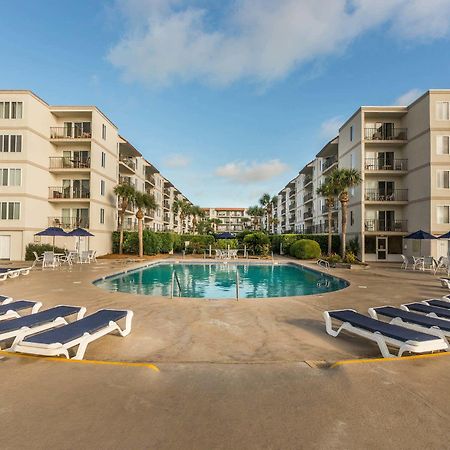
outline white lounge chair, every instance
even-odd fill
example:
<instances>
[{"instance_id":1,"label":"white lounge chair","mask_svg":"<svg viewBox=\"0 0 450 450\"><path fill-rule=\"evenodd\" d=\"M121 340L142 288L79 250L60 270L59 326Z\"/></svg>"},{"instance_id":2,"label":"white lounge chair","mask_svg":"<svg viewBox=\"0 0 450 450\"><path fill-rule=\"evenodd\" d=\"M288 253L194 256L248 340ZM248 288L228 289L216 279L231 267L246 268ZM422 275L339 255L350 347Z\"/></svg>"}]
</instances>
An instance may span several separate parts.
<instances>
[{"instance_id":1,"label":"white lounge chair","mask_svg":"<svg viewBox=\"0 0 450 450\"><path fill-rule=\"evenodd\" d=\"M13 298L8 296L0 295L0 305L2 305L10 303L13 301Z\"/></svg>"},{"instance_id":2,"label":"white lounge chair","mask_svg":"<svg viewBox=\"0 0 450 450\"><path fill-rule=\"evenodd\" d=\"M327 333L334 337L338 336L340 332L344 330L377 343L383 357L400 357L404 352L419 353L424 353L449 349L446 339L384 322L371 318L349 309L344 310L326 311L324 315ZM342 323L336 331L332 327L332 320ZM388 345L399 349L397 354L392 354L389 350Z\"/></svg>"},{"instance_id":3,"label":"white lounge chair","mask_svg":"<svg viewBox=\"0 0 450 450\"><path fill-rule=\"evenodd\" d=\"M19 352L38 355L49 356L57 356L62 355L70 359L69 350L75 347L78 347L76 354L71 358L79 360L83 359L88 344L107 334L117 331L122 337L130 334L133 312L129 310L121 310L103 309L82 319L70 324L29 336L20 340L16 340L9 350ZM116 323L122 320L126 321L123 329Z\"/></svg>"},{"instance_id":4,"label":"white lounge chair","mask_svg":"<svg viewBox=\"0 0 450 450\"><path fill-rule=\"evenodd\" d=\"M86 308L73 306L59 305L49 309L26 316L8 320L0 321L0 341L4 341L15 338L15 342L19 341L30 334L37 333L41 331L47 330L56 326L67 324L67 318L75 315L77 319L81 319L86 312Z\"/></svg>"},{"instance_id":5,"label":"white lounge chair","mask_svg":"<svg viewBox=\"0 0 450 450\"><path fill-rule=\"evenodd\" d=\"M450 309L441 307L437 299L432 299L419 302L414 302L401 305L401 308L407 311L419 312L431 317L440 318L450 320Z\"/></svg>"},{"instance_id":6,"label":"white lounge chair","mask_svg":"<svg viewBox=\"0 0 450 450\"><path fill-rule=\"evenodd\" d=\"M448 278L439 278L440 283L441 281L441 286L444 288L450 289L450 279Z\"/></svg>"},{"instance_id":7,"label":"white lounge chair","mask_svg":"<svg viewBox=\"0 0 450 450\"><path fill-rule=\"evenodd\" d=\"M434 335L442 338L449 342L450 334L450 321L444 319L432 317L398 308L391 306L380 306L382 307L369 308L369 315L376 320L380 315L390 319L390 323Z\"/></svg>"},{"instance_id":8,"label":"white lounge chair","mask_svg":"<svg viewBox=\"0 0 450 450\"><path fill-rule=\"evenodd\" d=\"M42 303L28 300L19 300L16 301L0 305L0 321L2 320L21 317L19 312L27 309L31 309L31 314L35 314L42 307Z\"/></svg>"}]
</instances>

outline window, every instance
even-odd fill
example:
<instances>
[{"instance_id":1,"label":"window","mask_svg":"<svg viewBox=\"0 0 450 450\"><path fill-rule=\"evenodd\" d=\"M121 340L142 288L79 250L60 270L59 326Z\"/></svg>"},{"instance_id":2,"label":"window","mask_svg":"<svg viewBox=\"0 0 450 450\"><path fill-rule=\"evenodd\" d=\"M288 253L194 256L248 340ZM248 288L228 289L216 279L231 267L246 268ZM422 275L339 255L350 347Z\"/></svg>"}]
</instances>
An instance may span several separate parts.
<instances>
[{"instance_id":1,"label":"window","mask_svg":"<svg viewBox=\"0 0 450 450\"><path fill-rule=\"evenodd\" d=\"M375 254L376 252L376 237L374 236L365 236L365 253L368 254Z\"/></svg>"},{"instance_id":2,"label":"window","mask_svg":"<svg viewBox=\"0 0 450 450\"><path fill-rule=\"evenodd\" d=\"M437 120L450 120L450 102L438 102L436 103L437 113Z\"/></svg>"},{"instance_id":3,"label":"window","mask_svg":"<svg viewBox=\"0 0 450 450\"><path fill-rule=\"evenodd\" d=\"M354 125L350 126L350 141L352 142L354 137L353 126Z\"/></svg>"},{"instance_id":4,"label":"window","mask_svg":"<svg viewBox=\"0 0 450 450\"><path fill-rule=\"evenodd\" d=\"M103 197L105 194L105 181L103 180L101 180L100 185L100 193Z\"/></svg>"},{"instance_id":5,"label":"window","mask_svg":"<svg viewBox=\"0 0 450 450\"><path fill-rule=\"evenodd\" d=\"M102 152L101 157L101 167L105 168L106 166L106 153L104 152Z\"/></svg>"},{"instance_id":6,"label":"window","mask_svg":"<svg viewBox=\"0 0 450 450\"><path fill-rule=\"evenodd\" d=\"M445 189L449 189L450 187L450 172L449 170L445 170L443 171L439 170L438 172L437 170L437 187L440 188Z\"/></svg>"},{"instance_id":7,"label":"window","mask_svg":"<svg viewBox=\"0 0 450 450\"><path fill-rule=\"evenodd\" d=\"M448 155L450 153L449 148L450 136L437 136L437 140L436 144L437 148L437 154L446 154Z\"/></svg>"},{"instance_id":8,"label":"window","mask_svg":"<svg viewBox=\"0 0 450 450\"><path fill-rule=\"evenodd\" d=\"M0 186L20 186L21 184L21 169L0 169Z\"/></svg>"},{"instance_id":9,"label":"window","mask_svg":"<svg viewBox=\"0 0 450 450\"><path fill-rule=\"evenodd\" d=\"M100 223L103 224L105 223L105 211L102 207L100 210Z\"/></svg>"},{"instance_id":10,"label":"window","mask_svg":"<svg viewBox=\"0 0 450 450\"><path fill-rule=\"evenodd\" d=\"M102 126L102 139L105 140L106 140L106 126L104 123Z\"/></svg>"},{"instance_id":11,"label":"window","mask_svg":"<svg viewBox=\"0 0 450 450\"><path fill-rule=\"evenodd\" d=\"M437 223L440 224L449 224L450 222L450 216L449 214L450 206L437 206Z\"/></svg>"},{"instance_id":12,"label":"window","mask_svg":"<svg viewBox=\"0 0 450 450\"><path fill-rule=\"evenodd\" d=\"M21 102L0 102L0 119L22 119L23 103Z\"/></svg>"},{"instance_id":13,"label":"window","mask_svg":"<svg viewBox=\"0 0 450 450\"><path fill-rule=\"evenodd\" d=\"M19 220L20 216L20 202L1 202L0 205L0 218L3 220Z\"/></svg>"},{"instance_id":14,"label":"window","mask_svg":"<svg viewBox=\"0 0 450 450\"><path fill-rule=\"evenodd\" d=\"M0 152L21 152L22 148L22 136L20 135L0 135Z\"/></svg>"}]
</instances>

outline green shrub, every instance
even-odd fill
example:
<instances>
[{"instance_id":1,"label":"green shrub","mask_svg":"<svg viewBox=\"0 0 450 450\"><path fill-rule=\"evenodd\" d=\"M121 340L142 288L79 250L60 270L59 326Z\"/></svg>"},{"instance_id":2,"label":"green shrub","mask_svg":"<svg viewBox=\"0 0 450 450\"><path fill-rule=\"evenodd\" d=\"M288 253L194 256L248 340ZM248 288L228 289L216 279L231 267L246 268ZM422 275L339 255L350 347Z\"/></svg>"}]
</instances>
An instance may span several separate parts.
<instances>
[{"instance_id":1,"label":"green shrub","mask_svg":"<svg viewBox=\"0 0 450 450\"><path fill-rule=\"evenodd\" d=\"M180 252L184 250L188 253L201 253L205 250L209 249L209 245L213 245L215 241L214 236L210 235L200 235L184 234L179 236L180 238L174 251ZM185 242L187 241L189 242L189 246L185 248Z\"/></svg>"},{"instance_id":2,"label":"green shrub","mask_svg":"<svg viewBox=\"0 0 450 450\"><path fill-rule=\"evenodd\" d=\"M127 254L138 254L139 250L138 232L127 232L124 236L123 248L123 252Z\"/></svg>"},{"instance_id":3,"label":"green shrub","mask_svg":"<svg viewBox=\"0 0 450 450\"><path fill-rule=\"evenodd\" d=\"M236 239L237 239L239 244L243 244L244 240L244 239L248 234L252 234L252 231L248 230L245 230L240 232L236 235Z\"/></svg>"},{"instance_id":4,"label":"green shrub","mask_svg":"<svg viewBox=\"0 0 450 450\"><path fill-rule=\"evenodd\" d=\"M320 257L321 253L320 245L314 240L308 239L301 239L296 241L290 245L290 255L299 259L316 259Z\"/></svg>"},{"instance_id":5,"label":"green shrub","mask_svg":"<svg viewBox=\"0 0 450 450\"><path fill-rule=\"evenodd\" d=\"M247 246L247 250L251 253L255 255L266 256L269 254L270 248L270 240L267 234L260 232L255 232L247 235L244 239L244 244Z\"/></svg>"},{"instance_id":6,"label":"green shrub","mask_svg":"<svg viewBox=\"0 0 450 450\"><path fill-rule=\"evenodd\" d=\"M168 253L175 249L180 247L180 238L176 233L170 232L156 232L145 229L143 231L143 247L145 255L154 255L160 253ZM138 254L138 231L124 231L124 239L123 250L125 254ZM118 253L119 249L119 232L114 232L112 237L113 245L113 253Z\"/></svg>"},{"instance_id":7,"label":"green shrub","mask_svg":"<svg viewBox=\"0 0 450 450\"><path fill-rule=\"evenodd\" d=\"M217 239L214 245L214 248L218 249L222 249L226 250L229 246L230 249L237 249L238 247L238 240L236 239Z\"/></svg>"},{"instance_id":8,"label":"green shrub","mask_svg":"<svg viewBox=\"0 0 450 450\"><path fill-rule=\"evenodd\" d=\"M320 245L321 251L325 255L328 251L328 234L319 234L315 235L309 234L285 234L283 235L273 235L270 237L272 246L272 250L276 253L280 253L280 243L283 243L283 253L289 253L291 244L299 239L303 239L314 240ZM332 235L332 252L338 253L340 250L340 235Z\"/></svg>"},{"instance_id":9,"label":"green shrub","mask_svg":"<svg viewBox=\"0 0 450 450\"><path fill-rule=\"evenodd\" d=\"M40 256L43 252L48 251L53 251L56 253L64 253L65 249L57 247L56 248L55 246L53 250L53 245L49 244L39 244L31 243L26 246L25 260L28 261L34 261L35 259L33 252L35 252Z\"/></svg>"},{"instance_id":10,"label":"green shrub","mask_svg":"<svg viewBox=\"0 0 450 450\"><path fill-rule=\"evenodd\" d=\"M345 263L354 264L358 262L358 260L355 254L349 251L347 251L344 260Z\"/></svg>"},{"instance_id":11,"label":"green shrub","mask_svg":"<svg viewBox=\"0 0 450 450\"><path fill-rule=\"evenodd\" d=\"M348 242L347 246L346 251L352 253L353 255L357 255L359 253L360 249L359 241L357 236L356 236Z\"/></svg>"},{"instance_id":12,"label":"green shrub","mask_svg":"<svg viewBox=\"0 0 450 450\"><path fill-rule=\"evenodd\" d=\"M342 262L342 259L340 255L338 254L333 254L323 259L327 260L330 264L331 265Z\"/></svg>"}]
</instances>

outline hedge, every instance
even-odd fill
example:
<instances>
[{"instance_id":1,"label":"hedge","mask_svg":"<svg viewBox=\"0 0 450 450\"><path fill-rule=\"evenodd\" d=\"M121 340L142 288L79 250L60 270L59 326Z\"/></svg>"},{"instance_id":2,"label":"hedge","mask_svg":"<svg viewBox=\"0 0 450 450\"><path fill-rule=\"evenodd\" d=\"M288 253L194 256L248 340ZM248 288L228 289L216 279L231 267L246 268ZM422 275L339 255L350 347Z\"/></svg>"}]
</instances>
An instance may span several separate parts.
<instances>
[{"instance_id":1,"label":"hedge","mask_svg":"<svg viewBox=\"0 0 450 450\"><path fill-rule=\"evenodd\" d=\"M319 245L317 241L309 239L299 239L293 243L290 247L290 252L289 250L290 255L299 259L315 259L321 257L321 250Z\"/></svg>"},{"instance_id":2,"label":"hedge","mask_svg":"<svg viewBox=\"0 0 450 450\"><path fill-rule=\"evenodd\" d=\"M48 251L53 251L56 253L64 253L65 249L57 247L53 247L53 245L49 244L31 244L31 243L26 246L25 260L28 261L34 261L35 259L33 252L35 252L40 256L43 252Z\"/></svg>"},{"instance_id":3,"label":"hedge","mask_svg":"<svg viewBox=\"0 0 450 450\"><path fill-rule=\"evenodd\" d=\"M244 244L247 246L247 250L254 255L268 256L270 249L270 240L268 235L263 232L255 232L249 234L245 236L244 240Z\"/></svg>"},{"instance_id":4,"label":"hedge","mask_svg":"<svg viewBox=\"0 0 450 450\"><path fill-rule=\"evenodd\" d=\"M284 244L283 245L283 251L285 254L289 254L290 246L296 241L300 239L304 239L316 241L319 245L322 253L325 254L328 252L328 234L319 234L315 235L307 234L285 234L281 235L270 235L273 253L280 253L280 243ZM340 244L341 240L339 235L332 235L332 253L340 253Z\"/></svg>"},{"instance_id":5,"label":"hedge","mask_svg":"<svg viewBox=\"0 0 450 450\"><path fill-rule=\"evenodd\" d=\"M214 245L214 248L218 249L222 249L224 250L228 249L228 245L231 249L237 249L238 247L238 240L236 239L217 239Z\"/></svg>"}]
</instances>

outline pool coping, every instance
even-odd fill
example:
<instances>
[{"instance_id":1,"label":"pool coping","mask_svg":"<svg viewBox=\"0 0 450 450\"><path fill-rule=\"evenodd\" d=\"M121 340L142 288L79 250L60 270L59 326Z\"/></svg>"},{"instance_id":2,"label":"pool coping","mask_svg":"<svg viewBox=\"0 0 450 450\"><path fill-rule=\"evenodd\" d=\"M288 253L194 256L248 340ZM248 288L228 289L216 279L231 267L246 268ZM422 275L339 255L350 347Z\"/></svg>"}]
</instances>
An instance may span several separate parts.
<instances>
[{"instance_id":1,"label":"pool coping","mask_svg":"<svg viewBox=\"0 0 450 450\"><path fill-rule=\"evenodd\" d=\"M324 275L336 278L340 281L345 283L345 286L340 289L331 291L311 294L290 296L249 298L245 297L237 299L234 297L220 298L198 297L173 297L172 299L194 300L207 301L252 301L256 300L260 301L275 300L289 300L303 298L307 298L313 296L320 296L327 295L342 291L350 287L351 282L343 277L332 274L320 267L312 267L309 265L303 264L295 260L269 261L239 260L223 261L222 264L241 265L264 265L268 266L277 265L290 265L298 267ZM121 270L117 272L97 278L91 281L92 285L101 289L96 283L118 276L131 273L137 271L148 268L152 266L174 264L196 264L200 265L209 264L219 264L220 260L202 259L203 260L193 259L169 259L159 259L128 269ZM140 295L152 298L157 298L161 296L156 295L138 294L120 291L108 291L113 294Z\"/></svg>"}]
</instances>

